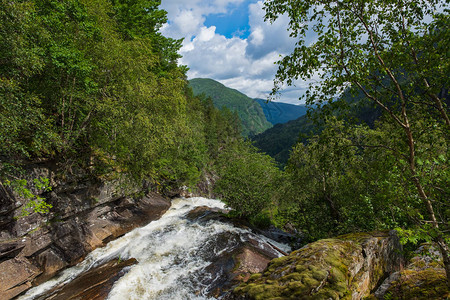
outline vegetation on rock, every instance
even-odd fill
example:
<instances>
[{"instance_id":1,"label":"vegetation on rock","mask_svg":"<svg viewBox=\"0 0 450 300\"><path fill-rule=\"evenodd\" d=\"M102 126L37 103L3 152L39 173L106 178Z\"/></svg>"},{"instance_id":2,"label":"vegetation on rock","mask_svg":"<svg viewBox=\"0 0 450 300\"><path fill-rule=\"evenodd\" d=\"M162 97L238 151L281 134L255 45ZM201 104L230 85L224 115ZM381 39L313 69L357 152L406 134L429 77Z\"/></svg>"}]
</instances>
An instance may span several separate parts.
<instances>
[{"instance_id":1,"label":"vegetation on rock","mask_svg":"<svg viewBox=\"0 0 450 300\"><path fill-rule=\"evenodd\" d=\"M390 272L400 267L401 259L396 252L400 250L398 240L395 236L390 236L385 233L378 232L370 234L359 234L342 236L332 239L326 239L315 242L293 252L288 256L281 257L273 260L262 274L254 274L248 282L242 284L234 290L234 296L245 295L251 299L359 299L370 294L371 289Z\"/></svg>"}]
</instances>

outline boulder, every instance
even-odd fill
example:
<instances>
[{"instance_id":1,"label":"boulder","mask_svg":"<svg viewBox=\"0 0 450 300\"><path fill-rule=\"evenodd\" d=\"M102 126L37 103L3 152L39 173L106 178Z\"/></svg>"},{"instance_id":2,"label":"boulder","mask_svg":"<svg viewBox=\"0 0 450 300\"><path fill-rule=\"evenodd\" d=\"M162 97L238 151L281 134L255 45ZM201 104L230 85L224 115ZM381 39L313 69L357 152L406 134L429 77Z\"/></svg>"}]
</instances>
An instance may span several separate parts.
<instances>
[{"instance_id":1,"label":"boulder","mask_svg":"<svg viewBox=\"0 0 450 300\"><path fill-rule=\"evenodd\" d=\"M213 262L204 270L205 274L210 274L213 276L205 276L202 284L209 287L209 296L217 298L225 294L230 288L234 287L240 283L248 280L253 274L261 272L265 269L270 261L281 254L269 244L259 241L251 239L245 241L241 240L239 236L225 233L218 236L217 243L234 244L234 251L223 252L217 257L212 253Z\"/></svg>"},{"instance_id":2,"label":"boulder","mask_svg":"<svg viewBox=\"0 0 450 300\"><path fill-rule=\"evenodd\" d=\"M361 299L367 296L391 273L397 271L402 267L403 259L400 254L401 246L395 231L386 232L359 233L340 236L335 238L322 240L309 244L302 248L293 252L289 255L272 260L262 274L252 275L249 280L236 288L224 299L345 299Z\"/></svg>"},{"instance_id":3,"label":"boulder","mask_svg":"<svg viewBox=\"0 0 450 300\"><path fill-rule=\"evenodd\" d=\"M106 299L115 282L128 272L130 266L136 264L136 260L134 258L123 261L115 259L102 264L87 271L68 283L53 288L44 295L43 295L38 299L57 300L86 299L93 300L101 300Z\"/></svg>"},{"instance_id":4,"label":"boulder","mask_svg":"<svg viewBox=\"0 0 450 300\"><path fill-rule=\"evenodd\" d=\"M418 300L439 299L450 299L450 291L448 285L441 255L435 246L428 244L424 244L416 250L405 269L394 273L388 278L383 283L374 294L376 299L414 299Z\"/></svg>"}]
</instances>

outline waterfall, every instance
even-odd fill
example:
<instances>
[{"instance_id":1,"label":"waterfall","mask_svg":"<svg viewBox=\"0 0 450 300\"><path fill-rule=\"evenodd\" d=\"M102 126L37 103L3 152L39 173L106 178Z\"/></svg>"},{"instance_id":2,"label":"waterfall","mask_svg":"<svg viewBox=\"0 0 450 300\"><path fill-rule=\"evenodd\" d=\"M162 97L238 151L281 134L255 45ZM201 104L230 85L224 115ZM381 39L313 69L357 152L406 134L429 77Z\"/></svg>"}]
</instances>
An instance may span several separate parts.
<instances>
[{"instance_id":1,"label":"waterfall","mask_svg":"<svg viewBox=\"0 0 450 300\"><path fill-rule=\"evenodd\" d=\"M196 197L185 199L173 199L171 208L158 220L151 222L146 226L135 229L127 234L90 253L83 262L62 272L56 277L30 290L18 299L45 299L46 293L56 286L67 283L86 271L112 259L125 260L133 257L137 260L137 264L130 266L128 272L115 283L108 296L109 300L138 299L214 299L209 296L212 284L224 279L222 272L208 271L208 267L214 259L226 252L231 252L244 242L251 240L257 241L258 247L265 248L270 247L267 242L274 244L285 251L289 251L289 247L252 232L248 229L237 227L228 222L222 222L214 219L206 220L188 218L187 214L197 207L206 206L210 208L224 209L226 205L218 200Z\"/></svg>"}]
</instances>

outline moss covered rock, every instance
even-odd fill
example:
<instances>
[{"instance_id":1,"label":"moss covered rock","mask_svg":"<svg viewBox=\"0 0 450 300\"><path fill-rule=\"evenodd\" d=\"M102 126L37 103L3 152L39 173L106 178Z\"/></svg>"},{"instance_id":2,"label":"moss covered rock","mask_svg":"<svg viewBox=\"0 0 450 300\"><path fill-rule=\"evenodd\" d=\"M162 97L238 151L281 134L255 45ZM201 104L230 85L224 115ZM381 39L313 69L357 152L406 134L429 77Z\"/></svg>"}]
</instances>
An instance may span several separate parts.
<instances>
[{"instance_id":1,"label":"moss covered rock","mask_svg":"<svg viewBox=\"0 0 450 300\"><path fill-rule=\"evenodd\" d=\"M446 276L441 256L437 248L425 243L416 251L414 256L410 259L409 263L405 269L395 275L395 279L388 283L390 284L383 293L374 293L380 299L414 299L418 300L423 299L450 299L450 291L447 284Z\"/></svg>"},{"instance_id":2,"label":"moss covered rock","mask_svg":"<svg viewBox=\"0 0 450 300\"><path fill-rule=\"evenodd\" d=\"M272 260L264 272L260 275L253 276L246 282L237 287L227 299L360 299L368 295L389 273L400 269L403 261L400 254L401 247L395 232L373 232L346 235L331 239L324 239L308 245L286 256Z\"/></svg>"}]
</instances>

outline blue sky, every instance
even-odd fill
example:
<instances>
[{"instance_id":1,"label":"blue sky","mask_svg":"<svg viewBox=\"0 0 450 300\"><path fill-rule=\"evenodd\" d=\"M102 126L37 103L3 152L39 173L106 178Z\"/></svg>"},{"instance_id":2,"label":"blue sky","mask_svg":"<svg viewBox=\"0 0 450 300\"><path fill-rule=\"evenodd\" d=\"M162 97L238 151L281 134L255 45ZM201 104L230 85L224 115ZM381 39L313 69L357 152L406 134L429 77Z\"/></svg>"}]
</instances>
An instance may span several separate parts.
<instances>
[{"instance_id":1,"label":"blue sky","mask_svg":"<svg viewBox=\"0 0 450 300\"><path fill-rule=\"evenodd\" d=\"M285 16L280 18L273 24L264 22L263 0L163 0L160 6L168 12L168 23L161 30L164 35L175 38L185 38L180 53L183 57L179 63L189 66L188 78L211 78L240 91L253 98L267 98L273 86L273 81L277 68L275 62L279 60L281 56L288 54L293 50L295 42L289 35L287 31L288 20ZM284 90L280 96L279 101L296 104L300 103L298 99L304 92L307 87L307 82L296 82L296 86Z\"/></svg>"},{"instance_id":2,"label":"blue sky","mask_svg":"<svg viewBox=\"0 0 450 300\"><path fill-rule=\"evenodd\" d=\"M215 26L216 28L216 33L224 36L227 38L231 38L237 36L243 39L247 38L250 34L249 15L249 4L257 1L246 1L238 4L230 5L226 13L211 14L206 16L204 24L206 27Z\"/></svg>"}]
</instances>

